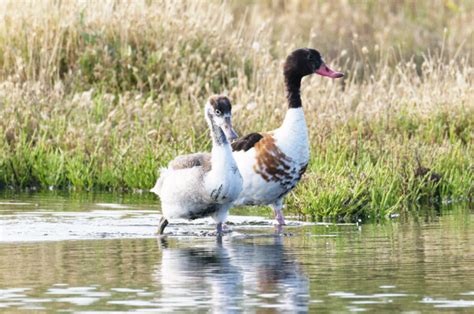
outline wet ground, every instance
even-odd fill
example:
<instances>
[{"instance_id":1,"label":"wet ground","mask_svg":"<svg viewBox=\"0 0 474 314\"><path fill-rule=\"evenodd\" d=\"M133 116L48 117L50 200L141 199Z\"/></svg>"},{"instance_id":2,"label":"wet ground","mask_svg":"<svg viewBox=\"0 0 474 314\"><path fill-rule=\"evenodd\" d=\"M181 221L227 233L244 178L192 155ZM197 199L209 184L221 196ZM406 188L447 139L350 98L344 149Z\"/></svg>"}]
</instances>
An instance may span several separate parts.
<instances>
[{"instance_id":1,"label":"wet ground","mask_svg":"<svg viewBox=\"0 0 474 314\"><path fill-rule=\"evenodd\" d=\"M307 312L356 312L360 311L429 312L474 311L474 213L460 206L438 215L431 212L378 224L355 225L311 224L292 221L283 235L275 235L269 217L255 216L255 212L236 212L243 215L231 215L229 227L232 231L220 241L211 235L213 227L211 219L192 222L175 221L167 227L168 236L159 239L154 235L159 215L155 200L151 197L122 198L112 195L90 195L24 194L20 195L4 195L0 200L0 310L65 311L69 312L128 311L169 312L173 310L196 312Z\"/></svg>"}]
</instances>

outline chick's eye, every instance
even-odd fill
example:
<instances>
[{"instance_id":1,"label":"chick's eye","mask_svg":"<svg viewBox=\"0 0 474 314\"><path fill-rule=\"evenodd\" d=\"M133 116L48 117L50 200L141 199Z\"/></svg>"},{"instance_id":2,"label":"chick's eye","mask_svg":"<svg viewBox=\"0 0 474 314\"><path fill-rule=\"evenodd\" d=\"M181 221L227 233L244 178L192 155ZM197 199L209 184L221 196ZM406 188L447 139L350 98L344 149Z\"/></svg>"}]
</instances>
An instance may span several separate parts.
<instances>
[{"instance_id":1,"label":"chick's eye","mask_svg":"<svg viewBox=\"0 0 474 314\"><path fill-rule=\"evenodd\" d=\"M310 53L308 56L308 60L313 60L313 57Z\"/></svg>"},{"instance_id":2,"label":"chick's eye","mask_svg":"<svg viewBox=\"0 0 474 314\"><path fill-rule=\"evenodd\" d=\"M216 109L215 112L216 115L220 116L221 115L221 111L218 109Z\"/></svg>"}]
</instances>

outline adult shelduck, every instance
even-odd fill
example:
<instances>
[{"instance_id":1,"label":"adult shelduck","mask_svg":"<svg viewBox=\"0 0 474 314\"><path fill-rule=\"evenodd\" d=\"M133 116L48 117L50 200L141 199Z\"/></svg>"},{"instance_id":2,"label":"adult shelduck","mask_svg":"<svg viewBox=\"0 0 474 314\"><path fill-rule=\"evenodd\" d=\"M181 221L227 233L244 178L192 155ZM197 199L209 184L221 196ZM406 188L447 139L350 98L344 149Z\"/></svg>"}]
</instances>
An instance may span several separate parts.
<instances>
[{"instance_id":1,"label":"adult shelduck","mask_svg":"<svg viewBox=\"0 0 474 314\"><path fill-rule=\"evenodd\" d=\"M232 127L231 116L231 103L227 97L221 96L211 96L205 106L205 118L211 131L212 145L211 154L201 153L179 156L169 163L168 167L161 170L161 174L154 187L151 191L158 195L161 200L163 215L159 223L158 233L162 234L170 219L181 218L193 220L199 218L211 216L216 222L218 235L222 235L222 224L225 220L232 203L242 190L242 179L235 161L233 157L229 139L236 138L236 134Z\"/></svg>"},{"instance_id":2,"label":"adult shelduck","mask_svg":"<svg viewBox=\"0 0 474 314\"><path fill-rule=\"evenodd\" d=\"M288 56L284 65L284 73L287 99L289 107L281 127L272 131L249 134L232 143L233 154L243 179L243 189L233 205L269 205L273 210L277 225L285 225L285 220L282 211L284 198L296 185L307 168L310 150L308 138L308 131L304 115L300 94L300 87L302 78L313 73L332 78L340 78L344 76L342 73L331 70L323 61L320 54L317 50L304 48L295 50Z\"/></svg>"}]
</instances>

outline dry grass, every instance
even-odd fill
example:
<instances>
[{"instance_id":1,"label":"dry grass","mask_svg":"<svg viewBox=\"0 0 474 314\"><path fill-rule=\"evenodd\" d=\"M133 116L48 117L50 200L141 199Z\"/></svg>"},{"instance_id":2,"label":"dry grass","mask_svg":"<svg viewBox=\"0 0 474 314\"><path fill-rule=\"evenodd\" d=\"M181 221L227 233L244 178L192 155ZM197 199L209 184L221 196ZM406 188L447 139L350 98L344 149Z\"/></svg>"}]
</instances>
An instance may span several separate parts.
<instances>
[{"instance_id":1,"label":"dry grass","mask_svg":"<svg viewBox=\"0 0 474 314\"><path fill-rule=\"evenodd\" d=\"M0 135L0 187L67 187L75 189L146 189L153 185L158 168L178 153L208 149L209 142L201 112L205 99L212 93L226 93L233 99L236 125L240 133L270 129L279 125L286 110L281 65L287 53L300 46L311 46L321 51L328 63L348 74L345 79L336 81L315 77L304 79L302 92L312 143L312 164L304 181L289 199L290 210L313 216L351 216L384 215L439 193L445 199L472 198L474 177L473 164L474 91L472 62L474 5L471 1L318 1L298 1L218 2L178 1L12 2L0 2ZM441 183L432 184L414 174L421 164L444 176Z\"/></svg>"}]
</instances>

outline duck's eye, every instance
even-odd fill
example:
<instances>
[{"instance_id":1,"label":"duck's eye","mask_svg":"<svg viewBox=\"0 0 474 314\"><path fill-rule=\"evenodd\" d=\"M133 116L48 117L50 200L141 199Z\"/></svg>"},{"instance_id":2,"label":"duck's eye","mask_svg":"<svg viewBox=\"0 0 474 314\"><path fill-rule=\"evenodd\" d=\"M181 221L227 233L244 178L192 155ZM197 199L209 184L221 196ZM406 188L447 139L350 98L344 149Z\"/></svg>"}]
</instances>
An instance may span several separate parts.
<instances>
[{"instance_id":1,"label":"duck's eye","mask_svg":"<svg viewBox=\"0 0 474 314\"><path fill-rule=\"evenodd\" d=\"M313 55L311 54L308 55L308 60L313 60Z\"/></svg>"},{"instance_id":2,"label":"duck's eye","mask_svg":"<svg viewBox=\"0 0 474 314\"><path fill-rule=\"evenodd\" d=\"M218 117L219 116L223 113L218 109L215 109L215 113Z\"/></svg>"}]
</instances>

